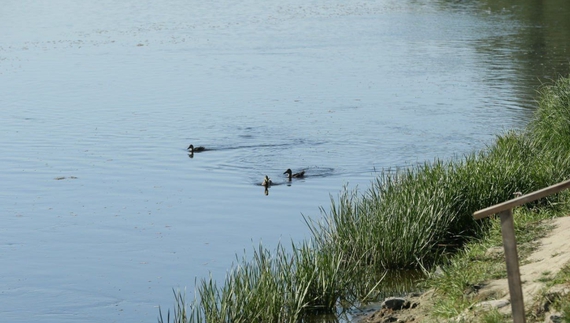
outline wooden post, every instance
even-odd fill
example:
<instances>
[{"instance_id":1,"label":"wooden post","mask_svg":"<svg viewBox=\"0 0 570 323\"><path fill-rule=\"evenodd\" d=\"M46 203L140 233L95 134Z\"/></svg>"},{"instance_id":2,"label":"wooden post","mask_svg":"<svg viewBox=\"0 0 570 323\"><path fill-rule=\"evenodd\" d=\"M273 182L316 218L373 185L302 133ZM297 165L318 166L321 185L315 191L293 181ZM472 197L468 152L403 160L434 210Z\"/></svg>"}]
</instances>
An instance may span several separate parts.
<instances>
[{"instance_id":1,"label":"wooden post","mask_svg":"<svg viewBox=\"0 0 570 323\"><path fill-rule=\"evenodd\" d=\"M522 205L559 192L570 187L570 179L554 185L515 198L478 211L473 214L475 219L481 219L497 213L500 215L502 235L506 261L508 278L508 283L511 302L512 314L514 323L525 323L525 318L523 296L520 275L513 220L512 209L517 206Z\"/></svg>"},{"instance_id":2,"label":"wooden post","mask_svg":"<svg viewBox=\"0 0 570 323\"><path fill-rule=\"evenodd\" d=\"M517 252L513 218L512 213L512 208L504 211L500 212L501 227L508 277L508 282L512 311L513 323L525 323L525 313L522 289Z\"/></svg>"}]
</instances>

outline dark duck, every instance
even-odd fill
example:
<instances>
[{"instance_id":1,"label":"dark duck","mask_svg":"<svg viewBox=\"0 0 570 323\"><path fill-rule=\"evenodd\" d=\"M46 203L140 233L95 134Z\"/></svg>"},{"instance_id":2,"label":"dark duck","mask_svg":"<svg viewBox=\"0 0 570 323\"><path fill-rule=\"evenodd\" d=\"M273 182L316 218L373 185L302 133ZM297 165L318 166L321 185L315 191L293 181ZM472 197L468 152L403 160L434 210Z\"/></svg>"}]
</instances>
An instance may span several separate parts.
<instances>
[{"instance_id":1,"label":"dark duck","mask_svg":"<svg viewBox=\"0 0 570 323\"><path fill-rule=\"evenodd\" d=\"M289 180L291 180L293 178L303 178L305 176L305 172L304 170L300 172L296 173L293 173L291 169L287 169L283 174L287 174Z\"/></svg>"},{"instance_id":2,"label":"dark duck","mask_svg":"<svg viewBox=\"0 0 570 323\"><path fill-rule=\"evenodd\" d=\"M206 150L206 148L202 146L194 147L191 143L188 148L187 148L190 153L194 153L201 152Z\"/></svg>"}]
</instances>

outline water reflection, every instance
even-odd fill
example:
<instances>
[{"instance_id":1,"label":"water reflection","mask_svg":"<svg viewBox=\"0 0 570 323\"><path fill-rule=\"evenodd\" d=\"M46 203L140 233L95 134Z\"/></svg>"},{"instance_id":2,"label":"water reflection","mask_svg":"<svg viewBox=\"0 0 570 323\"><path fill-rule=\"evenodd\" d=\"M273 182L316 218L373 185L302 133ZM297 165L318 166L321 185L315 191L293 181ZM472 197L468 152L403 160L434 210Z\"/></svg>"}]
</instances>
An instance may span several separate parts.
<instances>
[{"instance_id":1,"label":"water reflection","mask_svg":"<svg viewBox=\"0 0 570 323\"><path fill-rule=\"evenodd\" d=\"M350 320L350 316L345 313L334 314L328 313L330 314L317 314L309 316L307 316L302 319L301 319L299 323L330 323L349 322Z\"/></svg>"},{"instance_id":2,"label":"water reflection","mask_svg":"<svg viewBox=\"0 0 570 323\"><path fill-rule=\"evenodd\" d=\"M424 272L417 270L390 270L378 275L378 279L382 280L378 287L378 294L372 295L367 303L357 304L353 304L344 300L340 302L335 313L325 313L315 314L304 317L301 322L306 323L326 323L349 322L355 322L363 320L366 316L373 313L381 308L381 304L386 298L395 296L399 297L403 297L412 293L420 292L417 283L425 278Z\"/></svg>"},{"instance_id":3,"label":"water reflection","mask_svg":"<svg viewBox=\"0 0 570 323\"><path fill-rule=\"evenodd\" d=\"M457 1L443 0L437 2L440 10L477 18L488 23L484 25L474 25L472 30L461 30L458 39L466 40L476 51L478 58L474 63L480 67L484 74L477 76L480 82L487 85L492 96L485 98L483 103L490 109L496 108L512 110L523 125L529 119L537 105L536 101L537 91L541 85L570 74L570 7L565 0L556 0L547 2L530 0L516 1L512 0L490 1ZM455 32L449 31L452 38ZM470 33L477 30L481 32Z\"/></svg>"}]
</instances>

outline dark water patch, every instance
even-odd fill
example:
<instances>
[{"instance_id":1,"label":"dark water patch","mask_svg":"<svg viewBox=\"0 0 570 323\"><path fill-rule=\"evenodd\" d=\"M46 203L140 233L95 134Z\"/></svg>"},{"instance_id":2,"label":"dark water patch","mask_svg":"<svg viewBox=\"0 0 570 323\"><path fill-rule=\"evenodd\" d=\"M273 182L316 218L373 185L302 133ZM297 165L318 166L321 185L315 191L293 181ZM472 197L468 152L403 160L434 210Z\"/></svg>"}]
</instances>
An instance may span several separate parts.
<instances>
[{"instance_id":1,"label":"dark water patch","mask_svg":"<svg viewBox=\"0 0 570 323\"><path fill-rule=\"evenodd\" d=\"M383 291L375 295L366 303L358 303L354 304L344 300L339 300L335 313L312 314L302 318L301 322L314 323L323 323L356 322L363 319L367 315L381 308L381 305L385 298L392 297L402 297L406 296L412 292L421 292L416 286L418 282L426 277L421 271L414 271L406 270L404 271L392 270L378 277L383 279L378 289Z\"/></svg>"}]
</instances>

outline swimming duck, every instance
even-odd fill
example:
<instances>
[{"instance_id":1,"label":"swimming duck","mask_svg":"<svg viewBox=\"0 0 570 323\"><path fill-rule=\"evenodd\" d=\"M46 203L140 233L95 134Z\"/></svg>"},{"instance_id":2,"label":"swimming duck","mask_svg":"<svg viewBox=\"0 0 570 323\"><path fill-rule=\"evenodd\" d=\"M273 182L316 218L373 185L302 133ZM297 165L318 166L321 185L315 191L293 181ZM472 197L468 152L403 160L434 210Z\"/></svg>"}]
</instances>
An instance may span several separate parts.
<instances>
[{"instance_id":1,"label":"swimming duck","mask_svg":"<svg viewBox=\"0 0 570 323\"><path fill-rule=\"evenodd\" d=\"M272 183L271 179L266 175L262 183L262 187L263 186L267 187L271 185Z\"/></svg>"},{"instance_id":2,"label":"swimming duck","mask_svg":"<svg viewBox=\"0 0 570 323\"><path fill-rule=\"evenodd\" d=\"M291 169L287 169L283 174L287 174L288 175L288 179L291 180L293 178L300 178L304 177L305 172L304 170L298 173L293 173Z\"/></svg>"},{"instance_id":3,"label":"swimming duck","mask_svg":"<svg viewBox=\"0 0 570 323\"><path fill-rule=\"evenodd\" d=\"M201 146L197 147L194 147L191 143L187 149L191 152L189 153L201 152L206 150L205 147Z\"/></svg>"}]
</instances>

